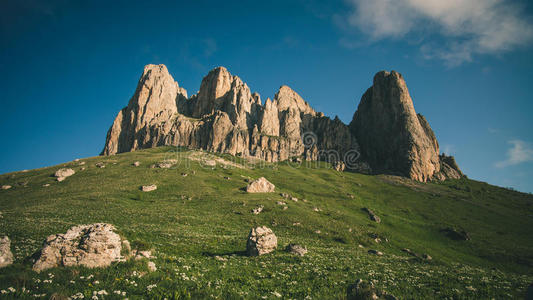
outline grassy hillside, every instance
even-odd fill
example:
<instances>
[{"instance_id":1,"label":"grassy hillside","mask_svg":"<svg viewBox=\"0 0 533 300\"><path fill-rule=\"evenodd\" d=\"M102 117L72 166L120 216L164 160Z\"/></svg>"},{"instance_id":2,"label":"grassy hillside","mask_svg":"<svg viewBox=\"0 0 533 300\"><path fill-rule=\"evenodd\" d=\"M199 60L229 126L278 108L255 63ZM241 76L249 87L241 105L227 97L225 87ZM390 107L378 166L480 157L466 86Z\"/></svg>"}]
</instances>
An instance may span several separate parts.
<instances>
[{"instance_id":1,"label":"grassy hillside","mask_svg":"<svg viewBox=\"0 0 533 300\"><path fill-rule=\"evenodd\" d=\"M80 292L89 300L95 291L105 290L109 295L98 298L123 299L113 291L125 292L128 299L155 298L223 298L314 299L345 298L347 286L359 278L375 281L375 285L400 298L452 298L456 299L513 298L522 297L527 287L533 280L533 196L466 179L424 184L390 176L370 176L332 170L327 163L297 164L251 164L239 158L220 156L216 168L206 167L201 161L212 154L162 147L107 157L82 159L85 165L73 162L42 169L0 175L0 184L13 185L10 190L0 190L0 236L9 235L16 260L14 265L0 270L0 298L42 296L47 299L54 293L70 296ZM64 233L71 225L111 222L128 241L147 244L155 250L157 272L147 273L146 261L117 263L106 269L58 268L36 274L26 259L41 247L43 241L49 234ZM246 239L251 227L261 225L269 226L278 237L278 251L259 257L245 257ZM247 194L242 190L248 178L254 179L262 176L275 184L277 193L267 194ZM442 230L451 227L464 230L472 237L467 241L450 239ZM302 258L283 251L288 243L300 243L310 252ZM50 176L61 167L72 167L77 173L61 182ZM170 158L179 159L178 165L171 169L149 168L150 165ZM419 259L402 252L403 247L418 253L426 253L434 258L430 261ZM371 221L362 207L371 208L383 221L379 224ZM142 193L138 187L156 183L158 190ZM250 210L264 204L263 213L254 216ZM221 163L221 158L234 161L243 168ZM298 202L282 198L280 192L299 198ZM383 256L368 255L369 248L384 252ZM277 201L286 201L289 209L284 209ZM96 168L97 162L105 162L106 168ZM132 166L133 161L141 161L139 168ZM227 259L223 262L215 259L217 255ZM376 244L376 235L383 241Z\"/></svg>"}]
</instances>

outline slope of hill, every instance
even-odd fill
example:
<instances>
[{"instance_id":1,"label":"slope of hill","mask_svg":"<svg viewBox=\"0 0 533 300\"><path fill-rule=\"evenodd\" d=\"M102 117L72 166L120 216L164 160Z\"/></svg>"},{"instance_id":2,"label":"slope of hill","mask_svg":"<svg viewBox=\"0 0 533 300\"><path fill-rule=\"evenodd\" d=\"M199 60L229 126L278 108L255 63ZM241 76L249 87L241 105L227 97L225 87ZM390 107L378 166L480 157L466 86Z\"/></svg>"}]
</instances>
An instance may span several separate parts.
<instances>
[{"instance_id":1,"label":"slope of hill","mask_svg":"<svg viewBox=\"0 0 533 300\"><path fill-rule=\"evenodd\" d=\"M345 298L347 287L358 279L374 280L376 286L402 299L407 298L521 298L533 278L533 196L466 179L421 183L404 178L383 175L372 176L348 172L336 172L325 162L281 163L252 162L236 157L170 147L160 147L110 156L89 158L52 167L0 175L0 184L13 186L7 190L0 190L0 236L7 235L11 241L16 264L0 269L0 298L48 298L53 294L71 296L81 293L87 299L94 295L100 299L193 298L260 298L306 299ZM116 263L107 268L55 268L38 274L33 272L28 258L41 247L43 240L51 234L63 233L72 225L110 222L135 246L154 249L157 272L148 272L145 260ZM251 227L262 225L270 227L278 237L278 251L258 257L245 257L246 239ZM241 189L247 185L245 180L265 177L276 185L276 193L248 194ZM283 250L290 242L306 246L310 253L300 258ZM71 167L77 172L59 183L51 175L61 167ZM454 240L444 231L451 228L466 231L471 240ZM150 168L151 164L174 158L178 163L170 169ZM418 258L403 252L403 248L432 256L432 261ZM364 207L372 209L381 219L381 224L371 221ZM139 186L156 183L157 191L141 192ZM215 168L202 163L205 159L218 161ZM261 204L265 207L257 216L250 212ZM370 248L383 252L383 256L368 254ZM279 193L287 193L300 201L282 198ZM95 167L102 161L106 168ZM286 202L287 209L277 203ZM141 166L131 165L138 160Z\"/></svg>"}]
</instances>

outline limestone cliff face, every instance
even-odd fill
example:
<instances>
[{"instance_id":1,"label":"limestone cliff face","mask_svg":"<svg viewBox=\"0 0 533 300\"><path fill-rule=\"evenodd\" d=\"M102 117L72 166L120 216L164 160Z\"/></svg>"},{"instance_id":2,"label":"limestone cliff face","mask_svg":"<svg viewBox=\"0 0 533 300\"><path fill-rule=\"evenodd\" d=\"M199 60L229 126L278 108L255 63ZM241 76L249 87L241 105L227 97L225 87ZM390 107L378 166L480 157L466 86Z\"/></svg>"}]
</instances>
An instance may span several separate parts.
<instances>
[{"instance_id":1,"label":"limestone cliff face","mask_svg":"<svg viewBox=\"0 0 533 300\"><path fill-rule=\"evenodd\" d=\"M178 86L168 72L164 65L148 65L140 79L137 89L128 106L120 111L108 133L105 146L102 154L107 155L164 145L184 146L235 155L252 156L271 162L285 160L292 157L301 156L307 159L320 159L320 149L327 146L330 151L336 149L343 153L351 149L358 149L358 145L346 125L339 121L319 116L295 91L283 85L276 94L273 100L268 99L263 106L259 94L251 92L248 86L238 77L230 74L225 67L216 67L202 81L198 94L187 99L186 91ZM306 145L301 137L307 131L314 136ZM318 128L328 130L329 134L318 134L311 133Z\"/></svg>"},{"instance_id":2,"label":"limestone cliff face","mask_svg":"<svg viewBox=\"0 0 533 300\"><path fill-rule=\"evenodd\" d=\"M443 162L439 156L439 144L427 120L421 115L415 112L414 106L405 82L401 74L394 71L390 72L382 71L375 75L372 87L367 90L363 96L351 122L350 127L361 146L362 159L368 162L374 173L391 173L406 176L418 181L426 182L432 179L442 179L446 177L456 177L460 172L457 167L457 175L449 171L445 176L441 171Z\"/></svg>"},{"instance_id":3,"label":"limestone cliff face","mask_svg":"<svg viewBox=\"0 0 533 300\"><path fill-rule=\"evenodd\" d=\"M108 132L102 155L108 155L164 145L184 146L197 149L259 158L270 162L281 161L296 157L312 160L324 160L332 162L345 162L346 168L356 171L398 173L420 181L463 176L452 157L439 156L438 142L424 117L416 114L404 81L398 73L381 72L376 75L373 86L365 93L349 127L337 118L333 120L312 109L308 103L288 86L281 86L272 100L267 99L263 106L259 93L251 93L248 86L238 77L231 74L223 67L214 68L202 80L198 94L188 97L185 89L181 88L168 72L164 65L146 65L136 90L128 105L120 111Z\"/></svg>"}]
</instances>

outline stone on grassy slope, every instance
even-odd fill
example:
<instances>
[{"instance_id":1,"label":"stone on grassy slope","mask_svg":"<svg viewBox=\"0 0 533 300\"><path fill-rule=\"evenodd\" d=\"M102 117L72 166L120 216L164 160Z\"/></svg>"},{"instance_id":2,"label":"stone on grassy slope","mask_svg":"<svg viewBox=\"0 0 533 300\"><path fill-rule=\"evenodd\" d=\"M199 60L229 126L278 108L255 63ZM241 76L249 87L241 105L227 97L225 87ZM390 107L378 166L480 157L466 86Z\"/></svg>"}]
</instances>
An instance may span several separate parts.
<instances>
[{"instance_id":1,"label":"stone on grassy slope","mask_svg":"<svg viewBox=\"0 0 533 300\"><path fill-rule=\"evenodd\" d=\"M263 211L264 207L265 206L261 205L257 207L252 210L252 213L256 215L257 215Z\"/></svg>"},{"instance_id":2,"label":"stone on grassy slope","mask_svg":"<svg viewBox=\"0 0 533 300\"><path fill-rule=\"evenodd\" d=\"M367 253L379 256L382 256L383 254L383 253L379 251L374 249L371 249L367 251L369 252Z\"/></svg>"},{"instance_id":3,"label":"stone on grassy slope","mask_svg":"<svg viewBox=\"0 0 533 300\"><path fill-rule=\"evenodd\" d=\"M7 190L13 187L10 185L2 185L1 189L2 187L2 190Z\"/></svg>"},{"instance_id":4,"label":"stone on grassy slope","mask_svg":"<svg viewBox=\"0 0 533 300\"><path fill-rule=\"evenodd\" d=\"M107 267L113 262L118 261L122 259L121 254L122 244L121 237L116 233L113 225L102 223L87 225L80 225L72 227L64 234L60 234L50 235L45 241L36 261L33 266L34 271L39 272L51 268L61 266L83 266L91 268L98 267Z\"/></svg>"},{"instance_id":5,"label":"stone on grassy slope","mask_svg":"<svg viewBox=\"0 0 533 300\"><path fill-rule=\"evenodd\" d=\"M384 291L376 289L372 281L366 281L361 279L357 279L355 283L347 287L347 295L346 299L349 300L397 300L396 297Z\"/></svg>"},{"instance_id":6,"label":"stone on grassy slope","mask_svg":"<svg viewBox=\"0 0 533 300\"><path fill-rule=\"evenodd\" d=\"M262 177L259 178L251 182L246 188L246 192L251 193L267 193L274 192L275 188L275 185L269 182L266 178Z\"/></svg>"},{"instance_id":7,"label":"stone on grassy slope","mask_svg":"<svg viewBox=\"0 0 533 300\"><path fill-rule=\"evenodd\" d=\"M140 162L139 161L135 161L132 165L136 167L140 166Z\"/></svg>"},{"instance_id":8,"label":"stone on grassy slope","mask_svg":"<svg viewBox=\"0 0 533 300\"><path fill-rule=\"evenodd\" d=\"M2 268L12 264L14 260L13 253L12 255L11 248L10 249L11 245L10 239L6 236L4 236L0 241L0 268Z\"/></svg>"},{"instance_id":9,"label":"stone on grassy slope","mask_svg":"<svg viewBox=\"0 0 533 300\"><path fill-rule=\"evenodd\" d=\"M307 248L298 244L289 244L286 249L289 252L300 256L304 256L308 252Z\"/></svg>"},{"instance_id":10,"label":"stone on grassy slope","mask_svg":"<svg viewBox=\"0 0 533 300\"><path fill-rule=\"evenodd\" d=\"M377 223L380 223L381 221L380 217L375 214L372 209L366 208L361 209L366 212L369 216L369 218L373 221Z\"/></svg>"},{"instance_id":11,"label":"stone on grassy slope","mask_svg":"<svg viewBox=\"0 0 533 300\"><path fill-rule=\"evenodd\" d=\"M54 175L57 179L57 181L61 182L62 181L68 177L73 175L76 172L72 169L68 168L62 168L58 170L57 170Z\"/></svg>"},{"instance_id":12,"label":"stone on grassy slope","mask_svg":"<svg viewBox=\"0 0 533 300\"><path fill-rule=\"evenodd\" d=\"M147 186L142 186L141 189L143 192L148 192L153 191L157 189L157 186L155 185L145 185Z\"/></svg>"},{"instance_id":13,"label":"stone on grassy slope","mask_svg":"<svg viewBox=\"0 0 533 300\"><path fill-rule=\"evenodd\" d=\"M260 227L252 228L249 234L247 242L247 254L250 256L257 256L269 253L273 251L277 248L277 238L271 229L265 226Z\"/></svg>"}]
</instances>

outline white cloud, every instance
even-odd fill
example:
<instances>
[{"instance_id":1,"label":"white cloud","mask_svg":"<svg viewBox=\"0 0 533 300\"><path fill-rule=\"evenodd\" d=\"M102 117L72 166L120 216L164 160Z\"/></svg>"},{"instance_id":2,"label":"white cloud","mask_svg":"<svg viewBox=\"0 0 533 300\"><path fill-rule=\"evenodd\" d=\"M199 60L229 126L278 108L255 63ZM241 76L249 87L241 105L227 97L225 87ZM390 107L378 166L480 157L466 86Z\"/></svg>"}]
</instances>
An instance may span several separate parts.
<instances>
[{"instance_id":1,"label":"white cloud","mask_svg":"<svg viewBox=\"0 0 533 300\"><path fill-rule=\"evenodd\" d=\"M533 161L533 146L525 141L519 140L512 140L508 142L513 146L507 151L507 156L506 160L497 162L495 165L496 167L501 168L505 167Z\"/></svg>"},{"instance_id":2,"label":"white cloud","mask_svg":"<svg viewBox=\"0 0 533 300\"><path fill-rule=\"evenodd\" d=\"M379 40L389 38L397 39L403 38L409 34L418 34L424 37L435 34L439 36L438 42L428 43L423 41L421 49L424 57L442 59L450 65L458 65L467 61L471 61L474 55L481 54L496 54L512 50L518 47L529 44L533 41L533 26L531 20L524 13L522 8L511 0L345 0L353 9L347 18L347 23L365 33L373 40Z\"/></svg>"}]
</instances>

